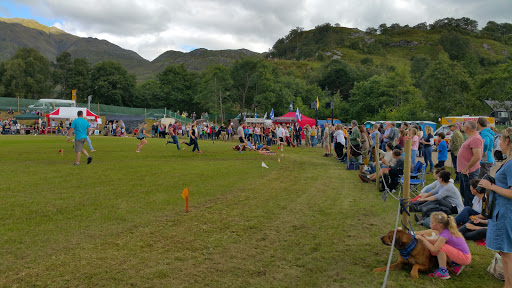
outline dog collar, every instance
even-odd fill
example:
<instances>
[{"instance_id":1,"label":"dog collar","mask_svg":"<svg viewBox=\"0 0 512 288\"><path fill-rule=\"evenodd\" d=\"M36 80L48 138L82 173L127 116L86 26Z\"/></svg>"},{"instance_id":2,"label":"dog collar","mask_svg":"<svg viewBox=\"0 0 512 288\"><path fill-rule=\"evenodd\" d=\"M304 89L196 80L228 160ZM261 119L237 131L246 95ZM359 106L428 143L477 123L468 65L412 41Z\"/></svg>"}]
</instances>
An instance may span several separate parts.
<instances>
[{"instance_id":1,"label":"dog collar","mask_svg":"<svg viewBox=\"0 0 512 288\"><path fill-rule=\"evenodd\" d=\"M404 248L400 250L399 251L400 255L406 260L408 259L416 245L418 241L413 235L412 241Z\"/></svg>"}]
</instances>

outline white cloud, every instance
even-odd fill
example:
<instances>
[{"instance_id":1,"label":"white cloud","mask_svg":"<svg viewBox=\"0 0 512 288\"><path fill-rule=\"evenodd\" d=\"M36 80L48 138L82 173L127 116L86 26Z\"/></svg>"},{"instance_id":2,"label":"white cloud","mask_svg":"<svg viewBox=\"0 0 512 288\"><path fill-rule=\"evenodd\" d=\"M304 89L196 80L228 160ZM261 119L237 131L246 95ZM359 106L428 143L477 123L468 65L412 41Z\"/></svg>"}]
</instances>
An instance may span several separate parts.
<instances>
[{"instance_id":1,"label":"white cloud","mask_svg":"<svg viewBox=\"0 0 512 288\"><path fill-rule=\"evenodd\" d=\"M185 1L167 0L82 0L78 1L60 0L18 0L17 3L29 5L33 16L60 19L56 26L69 33L84 37L94 37L107 40L126 49L134 50L145 58L151 60L167 50L183 51L185 47L203 47L209 49L235 49L244 48L259 52L266 52L277 39L284 36L293 28L299 26L307 30L324 23L337 23L347 27L354 27L364 30L368 27L376 27L383 22L389 24L396 23L414 25L421 22L431 22L446 17L467 17L477 20L482 28L489 20L512 23L512 7L509 0L480 1L476 0L433 0L428 2L417 0L370 0L350 1L328 0L300 0L294 1L272 0L189 0Z\"/></svg>"}]
</instances>

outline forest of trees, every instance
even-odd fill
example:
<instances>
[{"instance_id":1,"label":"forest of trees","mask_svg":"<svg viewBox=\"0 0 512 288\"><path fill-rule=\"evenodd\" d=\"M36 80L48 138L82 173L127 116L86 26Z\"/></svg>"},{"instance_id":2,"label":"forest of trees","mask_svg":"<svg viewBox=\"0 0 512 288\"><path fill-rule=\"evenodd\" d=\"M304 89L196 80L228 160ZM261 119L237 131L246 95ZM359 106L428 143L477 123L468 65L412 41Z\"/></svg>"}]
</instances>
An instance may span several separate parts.
<instances>
[{"instance_id":1,"label":"forest of trees","mask_svg":"<svg viewBox=\"0 0 512 288\"><path fill-rule=\"evenodd\" d=\"M257 110L262 115L274 108L277 115L286 113L291 101L303 114L314 117L315 112L307 106L319 97L320 101L319 118L331 117L331 111L323 109L324 103L335 99L335 116L343 121L380 119L399 120L435 120L445 115L488 114L490 109L484 105L482 100L510 101L512 93L512 66L510 55L499 60L485 58L471 47L471 38L485 37L507 44L511 42L512 24L490 22L481 30L477 29L476 21L466 18L457 19L445 18L430 24L422 23L412 27L382 24L377 28L366 29L365 35L400 33L412 29L429 31L441 34L433 55L417 54L409 59L407 67L383 63L375 64L371 50L355 65L339 59L310 60L316 64L309 66L274 60L290 55L309 58L331 46L352 45L344 32L327 23L319 26L312 32L297 28L291 30L289 35L277 41L267 57L273 59L247 58L236 62L230 67L215 65L201 72L188 71L183 65L167 67L153 79L140 83L117 62L105 61L92 65L84 58L73 58L69 52L62 52L53 63L32 48L20 48L12 58L0 63L0 96L38 99L55 97L69 99L73 88L78 90L79 99L93 94L93 102L98 103L131 107L161 108L166 107L171 110L235 114ZM296 48L310 40L309 47L300 53ZM377 51L382 48L378 46L370 49Z\"/></svg>"}]
</instances>

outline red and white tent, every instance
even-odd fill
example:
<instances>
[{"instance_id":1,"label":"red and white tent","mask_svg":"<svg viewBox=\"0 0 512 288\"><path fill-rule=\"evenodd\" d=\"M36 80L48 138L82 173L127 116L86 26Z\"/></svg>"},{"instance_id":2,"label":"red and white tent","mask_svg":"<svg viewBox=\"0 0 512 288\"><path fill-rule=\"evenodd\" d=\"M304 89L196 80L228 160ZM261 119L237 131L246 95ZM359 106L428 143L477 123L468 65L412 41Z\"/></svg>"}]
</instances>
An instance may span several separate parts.
<instances>
[{"instance_id":1,"label":"red and white tent","mask_svg":"<svg viewBox=\"0 0 512 288\"><path fill-rule=\"evenodd\" d=\"M294 125L294 123L298 122L300 127L304 129L305 126L308 125L311 127L316 125L316 120L308 117L302 114L302 119L300 122L297 118L295 112L288 112L288 113L280 117L278 117L274 118L274 123L283 123L289 125ZM304 130L302 133L302 137L304 140Z\"/></svg>"},{"instance_id":2,"label":"red and white tent","mask_svg":"<svg viewBox=\"0 0 512 288\"><path fill-rule=\"evenodd\" d=\"M77 113L78 111L82 111L85 119L92 119L96 120L100 117L86 108L76 107L61 107L52 112L45 115L48 120L53 119L74 119L78 118Z\"/></svg>"}]
</instances>

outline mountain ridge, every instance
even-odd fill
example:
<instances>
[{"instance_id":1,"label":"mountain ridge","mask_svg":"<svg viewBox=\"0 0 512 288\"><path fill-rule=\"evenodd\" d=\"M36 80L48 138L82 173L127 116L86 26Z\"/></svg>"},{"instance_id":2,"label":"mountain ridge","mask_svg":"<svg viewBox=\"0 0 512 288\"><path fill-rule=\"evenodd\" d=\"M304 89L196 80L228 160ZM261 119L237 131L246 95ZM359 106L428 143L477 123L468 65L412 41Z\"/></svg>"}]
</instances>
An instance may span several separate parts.
<instances>
[{"instance_id":1,"label":"mountain ridge","mask_svg":"<svg viewBox=\"0 0 512 288\"><path fill-rule=\"evenodd\" d=\"M13 56L20 47L31 47L37 50L51 61L55 61L57 55L65 51L69 52L73 58L86 58L93 65L106 60L117 61L131 73L135 74L139 82L153 78L167 66L183 64L188 70L201 71L212 65L220 65L229 66L235 61L247 57L259 57L263 54L244 49L209 50L202 47L189 52L183 52L171 50L164 52L152 61L147 60L134 51L123 48L106 40L92 37L81 37L73 35L55 27L48 27L32 19L14 18L0 18L0 61L4 61Z\"/></svg>"}]
</instances>

